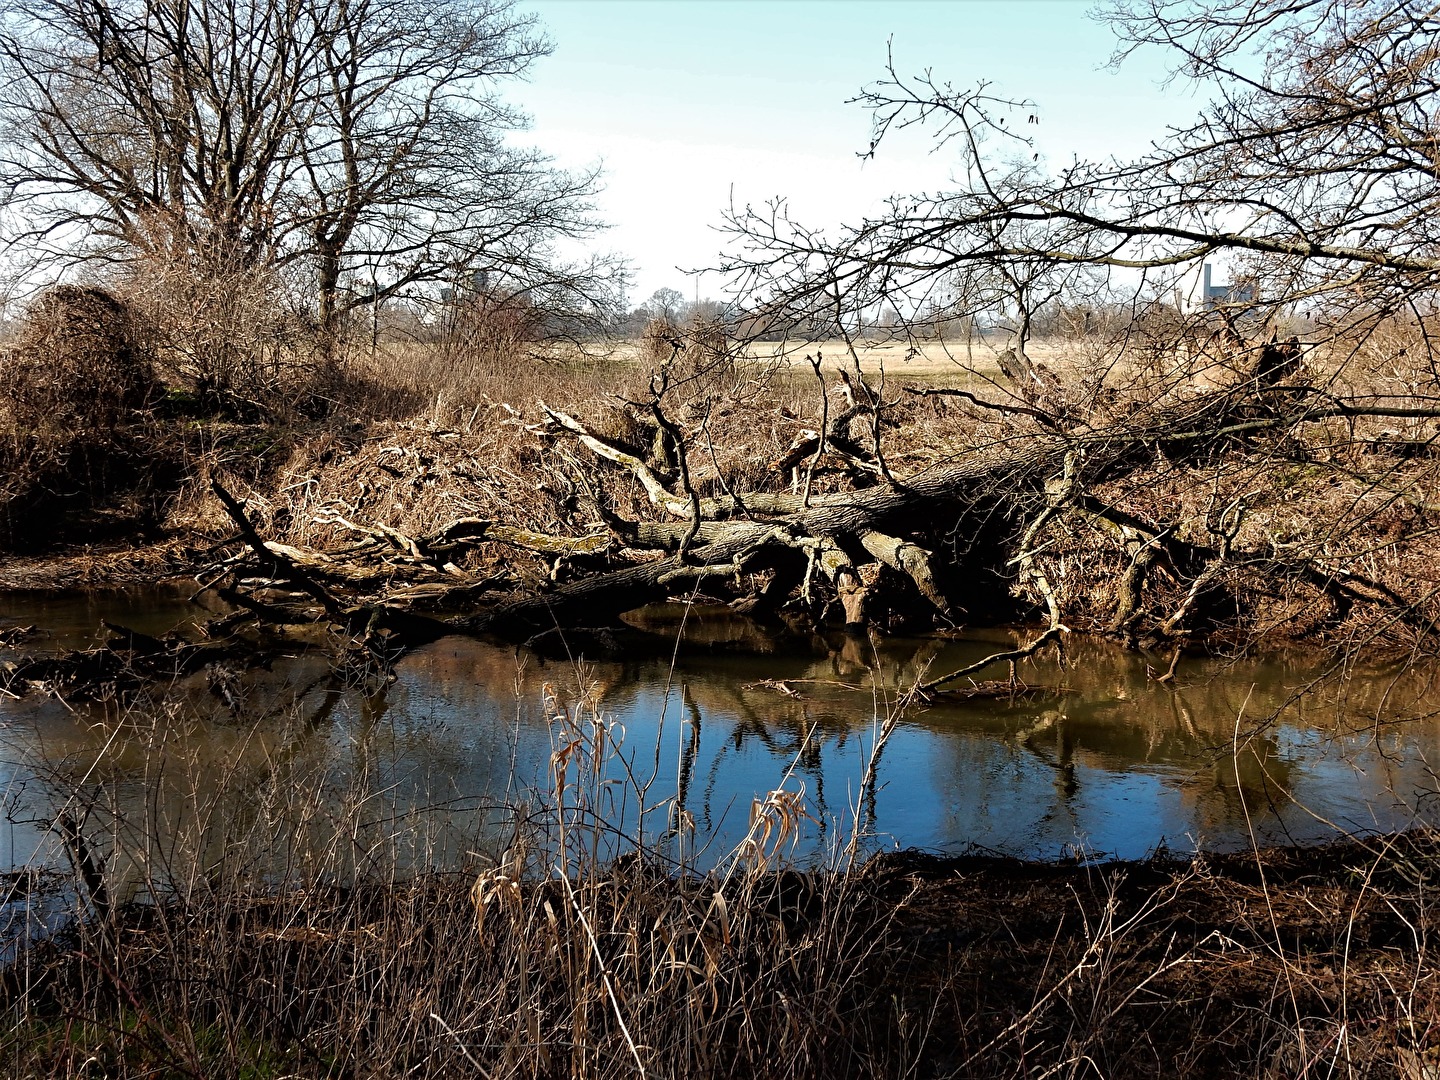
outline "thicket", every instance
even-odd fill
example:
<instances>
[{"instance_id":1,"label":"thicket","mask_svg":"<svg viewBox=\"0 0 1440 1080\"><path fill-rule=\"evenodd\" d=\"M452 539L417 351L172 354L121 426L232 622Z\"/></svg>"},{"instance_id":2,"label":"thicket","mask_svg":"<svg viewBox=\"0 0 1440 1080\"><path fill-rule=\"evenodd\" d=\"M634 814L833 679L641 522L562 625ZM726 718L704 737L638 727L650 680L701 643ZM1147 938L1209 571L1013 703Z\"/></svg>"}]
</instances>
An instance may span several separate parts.
<instances>
[{"instance_id":1,"label":"thicket","mask_svg":"<svg viewBox=\"0 0 1440 1080\"><path fill-rule=\"evenodd\" d=\"M104 289L92 286L60 285L43 292L25 312L18 336L0 358L0 406L16 434L24 432L61 433L111 429L155 404L161 390L154 365L154 338L145 322L126 304Z\"/></svg>"}]
</instances>

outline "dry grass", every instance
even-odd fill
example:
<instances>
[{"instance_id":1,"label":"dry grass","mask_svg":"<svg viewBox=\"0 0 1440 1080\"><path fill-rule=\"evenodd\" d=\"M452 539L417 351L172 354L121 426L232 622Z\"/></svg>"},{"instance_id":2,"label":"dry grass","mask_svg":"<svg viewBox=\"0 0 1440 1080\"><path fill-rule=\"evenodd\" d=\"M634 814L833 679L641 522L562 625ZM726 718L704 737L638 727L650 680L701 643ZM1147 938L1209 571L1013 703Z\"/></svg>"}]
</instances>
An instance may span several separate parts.
<instances>
[{"instance_id":1,"label":"dry grass","mask_svg":"<svg viewBox=\"0 0 1440 1080\"><path fill-rule=\"evenodd\" d=\"M783 473L776 464L846 406L837 375L858 366L873 385L884 367L884 422L861 418L849 431L866 451L879 433L887 467L902 479L979 451L1019 450L1045 429L1023 411L1028 399L997 372L998 338L858 343L854 357L844 342L738 347L706 327L651 326L641 341L616 346L536 345L519 312L482 312L442 341L355 343L332 364L286 385L297 410L261 428L204 420L182 431L155 431L156 450L179 447L186 460L158 471L171 487L146 491L142 508L114 469L127 456L36 455L32 446L11 455L12 521L34 523L45 512L44 494L63 488L80 493L61 538L104 539L131 523L177 533L217 535L228 523L206 486L213 475L247 498L269 536L303 545L334 549L355 536L348 523L424 534L466 515L570 537L592 535L606 510L632 520L658 516L639 485L557 434L539 403L560 409L662 472L676 467L674 438L660 430L653 404L681 435L694 488L703 498L735 492L840 491L875 482L832 453ZM1305 425L1287 437L1245 436L1215 444L1212 454L1173 465L1162 453L1121 481L1095 483L1089 495L1189 546L1189 564L1166 555L1146 577L1137 623L1213 640L1305 639L1411 647L1439 615L1431 491L1440 480L1434 420L1336 419ZM1041 401L1097 428L1124 419L1140 402L1179 402L1233 382L1245 361L1204 342L1176 342L1173 327L1154 339L1091 336L1031 342L1031 359L1061 386ZM1137 558L1134 536L1079 513L1056 518L1037 564L1060 587L1067 626L1105 632L1117 630L1120 584ZM1355 343L1310 351L1302 375L1316 391L1411 396L1428 392L1413 332L1387 326ZM940 517L919 541L965 565L968 550L999 549L1022 533L1037 505L1007 503L1007 492L975 493L997 507L980 537L955 535ZM981 594L960 599L976 622L1025 616L1042 598L1002 569L983 569ZM507 564L527 575L555 576L555 562L492 545L475 553L465 570ZM1004 410L961 399L910 395L904 388L962 387ZM1195 597L1188 590L1217 552L1247 552L1210 576ZM807 358L823 357L819 379Z\"/></svg>"},{"instance_id":2,"label":"dry grass","mask_svg":"<svg viewBox=\"0 0 1440 1080\"><path fill-rule=\"evenodd\" d=\"M842 368L852 370L856 360L867 377L878 376L883 367L886 377L901 382L912 378L929 383L955 380L959 385L971 382L977 373L999 377L999 369L994 357L1005 344L977 337L967 341L855 341L853 356L850 344L838 339L800 344L756 342L746 348L746 357L759 362L783 361L807 375L809 366L803 362L806 355L819 355L822 360L822 370L833 377Z\"/></svg>"},{"instance_id":3,"label":"dry grass","mask_svg":"<svg viewBox=\"0 0 1440 1080\"><path fill-rule=\"evenodd\" d=\"M691 479L700 496L795 490L799 474L776 468L791 446L845 406L833 371L846 355L825 345L821 380L804 357L735 356L658 326L645 342L606 356L547 350L506 364L481 356L453 366L435 345L386 346L349 362L356 383L410 403L414 416L346 425L330 423L295 435L293 455L273 474L232 477L272 536L306 546L334 549L355 537L349 526L383 524L410 536L427 534L460 517L476 515L557 536L592 535L604 509L632 520L657 516L640 486L557 435L538 403L571 413L596 433L662 469L676 463L650 412L657 372L668 380L659 404L685 438ZM1146 577L1138 623L1230 642L1294 639L1407 647L1419 642L1440 610L1433 580L1434 509L1423 495L1440 481L1426 423L1387 434L1384 420L1336 420L1304 426L1298 438L1235 438L1206 459L1173 466L1162 454L1121 481L1097 483L1090 495L1143 523L1175 523L1167 534L1193 554L1192 565L1163 558ZM964 399L905 395L903 385L961 385L992 401L1024 404L1008 390L985 382L985 369L947 368L932 354L914 374L891 354L886 363L886 421L880 428L887 465L902 477L980 450L1020 448L1040 430L1026 415L975 406ZM1105 341L1087 339L1036 344L1031 354L1076 390L1097 424L1123 413L1132 399L1184 400L1234 368L1199 353L1190 365L1120 363ZM1135 559L1134 537L1112 524L1075 514L1054 525L1038 564L1062 590L1066 625L1108 633L1116 628L1120 585ZM1328 353L1306 357L1308 377L1393 393L1399 343L1373 340L1351 359ZM1012 617L1036 601L1024 583L990 573L972 619ZM506 566L536 578L555 574L554 561L491 544L473 554L468 570ZM812 492L838 491L871 481L830 455L813 465ZM178 503L171 522L222 529L224 519L203 489ZM930 542L961 561L976 537L950 535L939 520ZM1196 577L1226 548L1252 553L1211 574L1195 597L1188 594ZM862 370L899 346L874 345L860 355ZM356 401L357 415L389 416L390 405ZM990 524L998 532L1021 528L1003 507ZM875 433L868 420L851 431L867 447Z\"/></svg>"},{"instance_id":4,"label":"dry grass","mask_svg":"<svg viewBox=\"0 0 1440 1080\"><path fill-rule=\"evenodd\" d=\"M442 354L428 345L395 346L351 363L364 378L409 392L428 385L435 398L414 417L352 428L326 427L302 444L273 483L245 491L266 526L292 542L328 548L352 535L340 519L366 525L379 521L409 535L425 534L462 515L485 517L549 533L584 536L596 522L589 464L577 461L549 429L540 403L571 413L597 434L645 458L666 452L648 405L656 390L651 377L662 370L667 380L660 406L693 443L689 451L692 480L703 494L782 488L789 480L772 467L804 425L803 413L820 411L818 388L778 384L771 369L736 362L694 345L672 357L669 347L652 368L609 356L528 357L529 362L442 368ZM654 513L638 485L607 493L607 508L632 518Z\"/></svg>"}]
</instances>

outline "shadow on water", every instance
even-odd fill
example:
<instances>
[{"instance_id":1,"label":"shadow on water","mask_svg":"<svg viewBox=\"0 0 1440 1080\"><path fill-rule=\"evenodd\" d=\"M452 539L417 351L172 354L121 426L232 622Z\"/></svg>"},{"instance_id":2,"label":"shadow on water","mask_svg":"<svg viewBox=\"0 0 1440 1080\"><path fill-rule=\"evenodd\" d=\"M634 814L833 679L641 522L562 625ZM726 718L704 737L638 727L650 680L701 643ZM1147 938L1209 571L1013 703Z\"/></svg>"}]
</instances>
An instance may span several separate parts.
<instances>
[{"instance_id":1,"label":"shadow on water","mask_svg":"<svg viewBox=\"0 0 1440 1080\"><path fill-rule=\"evenodd\" d=\"M9 820L0 835L0 860L13 868L62 866L73 857L50 824L70 814L103 852L107 889L122 901L163 866L204 874L238 863L260 878L298 864L361 869L385 859L400 869L459 867L498 855L514 838L515 810L551 781L553 712L596 703L624 737L620 756L608 764L615 828L632 829L642 812L648 836L676 835L691 822L703 866L745 837L754 800L779 787L800 794L809 817L797 853L816 860L843 848L858 815L869 825L868 848L907 846L953 853L978 847L1044 860L1076 854L1136 858L1161 846L1176 851L1318 841L1342 831L1392 830L1435 818L1440 735L1430 671L1378 669L1329 680L1319 660L1298 653L1242 662L1182 658L1167 682L1155 678L1170 662L1083 640L1070 642L1063 667L1053 657L1021 666L1028 692L911 707L895 723L868 790L860 786L879 731L917 680L958 668L1017 639L998 630L955 639L791 638L779 649L748 620L665 607L637 615L635 625L687 645L672 659L659 649L637 659L573 665L455 637L407 655L391 684L366 689L340 687L317 656L297 656L241 677L221 696L204 673L135 701L79 707L40 697L0 704L0 784ZM82 609L50 609L67 646L77 644L84 619L132 620L143 601L128 595L120 612L87 598ZM144 629L180 616L157 605Z\"/></svg>"}]
</instances>

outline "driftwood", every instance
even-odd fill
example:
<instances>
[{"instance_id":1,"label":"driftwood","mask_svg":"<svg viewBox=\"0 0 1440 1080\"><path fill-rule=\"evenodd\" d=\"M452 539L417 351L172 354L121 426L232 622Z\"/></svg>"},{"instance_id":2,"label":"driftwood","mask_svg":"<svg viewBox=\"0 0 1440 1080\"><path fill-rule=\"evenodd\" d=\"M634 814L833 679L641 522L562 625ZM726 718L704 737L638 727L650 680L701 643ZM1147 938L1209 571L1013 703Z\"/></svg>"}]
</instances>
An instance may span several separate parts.
<instances>
[{"instance_id":1,"label":"driftwood","mask_svg":"<svg viewBox=\"0 0 1440 1080\"><path fill-rule=\"evenodd\" d=\"M245 505L216 481L211 487L235 525L247 551L225 561L218 569L205 575L202 589L210 589L240 612L240 621L247 618L270 632L284 635L287 628L321 624L338 633L343 643L336 653L337 670L347 679L358 680L373 676L390 677L393 662L410 649L458 632L446 621L412 611L389 590L378 597L347 595L341 590L357 592L389 580L390 576L358 563L355 556L370 544L342 555L310 551L264 539L246 513ZM427 563L417 544L390 530L376 528L369 532L402 549L417 563ZM479 582L467 581L462 584L447 582L445 589L483 591ZM416 599L412 587L401 591Z\"/></svg>"},{"instance_id":2,"label":"driftwood","mask_svg":"<svg viewBox=\"0 0 1440 1080\"><path fill-rule=\"evenodd\" d=\"M36 633L36 627L32 625L18 625L0 628L0 647L15 647Z\"/></svg>"}]
</instances>

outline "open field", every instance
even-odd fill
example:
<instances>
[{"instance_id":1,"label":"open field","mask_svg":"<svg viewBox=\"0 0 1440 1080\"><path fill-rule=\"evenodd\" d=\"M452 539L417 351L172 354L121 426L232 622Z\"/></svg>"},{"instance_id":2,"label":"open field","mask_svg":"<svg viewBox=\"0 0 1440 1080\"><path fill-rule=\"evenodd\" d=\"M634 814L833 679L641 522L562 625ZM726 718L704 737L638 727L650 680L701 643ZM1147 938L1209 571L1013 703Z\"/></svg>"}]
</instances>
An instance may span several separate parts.
<instances>
[{"instance_id":1,"label":"open field","mask_svg":"<svg viewBox=\"0 0 1440 1080\"><path fill-rule=\"evenodd\" d=\"M972 372L993 377L1000 376L996 356L1011 345L1007 337L999 336L978 336L971 339L913 341L856 341L852 358L850 345L839 339L799 346L787 346L762 342L753 343L745 350L745 357L762 362L781 359L808 369L806 355L822 356L822 370L829 372L853 368L856 358L866 376L878 376L882 368L888 377L898 379L914 378L940 384L949 379L965 381L973 378ZM1061 361L1073 355L1077 347L1076 342L1057 340L1033 340L1026 348L1033 359L1046 363Z\"/></svg>"},{"instance_id":2,"label":"open field","mask_svg":"<svg viewBox=\"0 0 1440 1080\"><path fill-rule=\"evenodd\" d=\"M808 357L819 355L826 376L853 369L856 359L867 378L878 377L883 370L888 380L912 380L929 385L965 385L1001 377L995 357L1010 344L1002 337L977 337L971 340L933 340L910 343L903 341L863 341L854 343L854 356L850 345L840 339L803 343L754 342L745 347L740 358L766 367L775 365L788 372L791 378L814 379ZM1027 348L1034 359L1047 364L1062 363L1075 354L1075 343L1057 339L1034 341ZM630 342L616 344L603 352L605 358L639 366L647 363L641 344Z\"/></svg>"}]
</instances>

